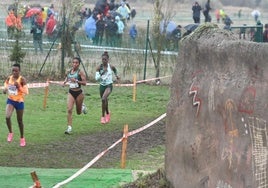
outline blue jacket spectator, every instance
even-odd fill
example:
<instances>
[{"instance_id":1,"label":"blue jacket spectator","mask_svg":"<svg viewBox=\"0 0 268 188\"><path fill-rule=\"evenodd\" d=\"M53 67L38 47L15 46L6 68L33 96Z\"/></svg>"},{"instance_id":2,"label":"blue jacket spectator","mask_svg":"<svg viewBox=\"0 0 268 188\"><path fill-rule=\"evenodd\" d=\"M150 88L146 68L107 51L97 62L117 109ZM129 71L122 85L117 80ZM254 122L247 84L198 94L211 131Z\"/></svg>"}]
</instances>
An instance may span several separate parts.
<instances>
[{"instance_id":1,"label":"blue jacket spectator","mask_svg":"<svg viewBox=\"0 0 268 188\"><path fill-rule=\"evenodd\" d=\"M136 26L134 23L130 28L129 33L130 37L135 40L137 35L137 31Z\"/></svg>"}]
</instances>

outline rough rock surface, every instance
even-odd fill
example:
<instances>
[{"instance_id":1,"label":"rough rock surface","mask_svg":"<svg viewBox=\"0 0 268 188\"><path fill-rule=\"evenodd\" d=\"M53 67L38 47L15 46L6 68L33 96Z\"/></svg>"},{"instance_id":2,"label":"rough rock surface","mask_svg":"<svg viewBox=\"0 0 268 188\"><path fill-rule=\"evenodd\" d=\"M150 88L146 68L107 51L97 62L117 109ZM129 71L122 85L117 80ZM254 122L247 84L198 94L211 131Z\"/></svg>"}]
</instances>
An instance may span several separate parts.
<instances>
[{"instance_id":1,"label":"rough rock surface","mask_svg":"<svg viewBox=\"0 0 268 188\"><path fill-rule=\"evenodd\" d=\"M203 24L196 31L182 40L180 44L179 58L173 75L171 87L171 96L167 112L166 135L166 150L165 167L167 178L175 188L181 188L221 188L230 187L235 188L239 187L248 188L268 188L268 182L268 128L267 124L268 116L268 106L267 102L268 96L268 65L267 60L268 44L249 42L237 39L231 32L223 30L212 24Z\"/></svg>"}]
</instances>

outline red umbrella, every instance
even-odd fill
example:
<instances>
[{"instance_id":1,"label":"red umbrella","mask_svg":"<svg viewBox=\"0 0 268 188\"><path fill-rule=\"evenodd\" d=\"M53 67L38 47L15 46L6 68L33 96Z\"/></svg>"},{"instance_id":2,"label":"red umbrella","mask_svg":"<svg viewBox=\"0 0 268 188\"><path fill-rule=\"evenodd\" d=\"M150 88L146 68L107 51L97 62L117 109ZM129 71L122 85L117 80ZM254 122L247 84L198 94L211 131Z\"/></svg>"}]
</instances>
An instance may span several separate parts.
<instances>
[{"instance_id":1,"label":"red umbrella","mask_svg":"<svg viewBox=\"0 0 268 188\"><path fill-rule=\"evenodd\" d=\"M28 10L25 16L27 18L31 17L36 14L41 13L41 9L39 8L32 8Z\"/></svg>"}]
</instances>

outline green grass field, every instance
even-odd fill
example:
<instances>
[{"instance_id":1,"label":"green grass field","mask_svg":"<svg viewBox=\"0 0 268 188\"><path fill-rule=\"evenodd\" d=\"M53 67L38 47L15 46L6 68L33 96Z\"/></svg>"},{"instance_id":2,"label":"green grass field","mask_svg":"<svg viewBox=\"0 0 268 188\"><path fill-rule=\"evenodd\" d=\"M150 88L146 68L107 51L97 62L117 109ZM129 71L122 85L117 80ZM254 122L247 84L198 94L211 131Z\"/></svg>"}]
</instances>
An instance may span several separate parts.
<instances>
[{"instance_id":1,"label":"green grass field","mask_svg":"<svg viewBox=\"0 0 268 188\"><path fill-rule=\"evenodd\" d=\"M29 186L31 181L30 172L35 169L44 183L44 187L48 187L65 179L78 169L90 161L94 157L87 157L87 154L81 154L75 153L81 151L67 151L63 148L65 144L71 144L85 135L91 135L110 132L116 132L120 135L125 124L129 124L129 130L134 130L150 122L162 114L166 112L166 107L169 97L169 86L141 84L137 86L137 91L136 102L133 102L133 92L132 87L114 87L113 91L109 98L110 109L112 113L112 122L105 126L100 124L101 104L98 91L98 86L90 86L84 87L85 96L85 103L88 108L88 114L79 116L74 113L73 120L73 129L74 133L69 137L63 134L66 127L67 116L66 113L66 100L68 88L50 84L46 108L43 108L44 95L45 91L44 88L30 89L30 93L25 99L25 112L24 116L25 134L27 145L24 149L19 146L19 134L15 112L12 118L14 137L13 143L7 143L6 138L8 132L5 123L5 107L6 95L0 95L0 101L2 101L0 117L3 120L0 129L0 145L1 149L0 158L0 173L2 174L0 180L0 185L6 185L3 187L24 187ZM164 146L158 146L145 153L130 156L127 162L126 170L120 170L119 160L109 164L111 170L100 169L100 172L93 172L97 175L99 173L102 178L96 177L100 183L92 187L110 187L113 185L119 185L123 181L132 182L131 170L156 170L164 161ZM109 174L113 174L113 170L118 170L127 178L118 177L117 171L114 178L115 184L108 181L102 171L106 171ZM54 152L55 143L61 143L63 147ZM114 138L106 148L99 148L102 151L118 140ZM89 144L93 147L98 147L98 141ZM55 179L47 176L49 174L58 174ZM78 187L76 183L65 186L67 187ZM85 178L87 183L91 182L90 178ZM81 182L84 182L83 177L81 177ZM97 156L93 152L91 156ZM106 186L100 186L107 182ZM5 167L12 167L11 170ZM43 171L45 167L48 171ZM14 175L12 171L17 171ZM107 175L107 177L114 179ZM94 171L94 168L90 169Z\"/></svg>"}]
</instances>

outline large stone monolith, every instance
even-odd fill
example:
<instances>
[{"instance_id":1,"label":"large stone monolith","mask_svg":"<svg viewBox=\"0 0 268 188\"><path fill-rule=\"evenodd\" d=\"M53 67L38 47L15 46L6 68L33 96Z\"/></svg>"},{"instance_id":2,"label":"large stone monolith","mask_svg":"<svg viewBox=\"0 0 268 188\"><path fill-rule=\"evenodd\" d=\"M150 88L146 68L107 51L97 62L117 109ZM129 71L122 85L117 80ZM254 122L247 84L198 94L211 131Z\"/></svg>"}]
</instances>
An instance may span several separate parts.
<instances>
[{"instance_id":1,"label":"large stone monolith","mask_svg":"<svg viewBox=\"0 0 268 188\"><path fill-rule=\"evenodd\" d=\"M166 147L165 168L168 179L175 188L268 188L268 128L267 124L268 116L268 44L238 40L234 33L220 29L216 25L203 24L193 34L183 39L180 44L179 57L172 79L171 90L171 96L168 106L166 128Z\"/></svg>"}]
</instances>

